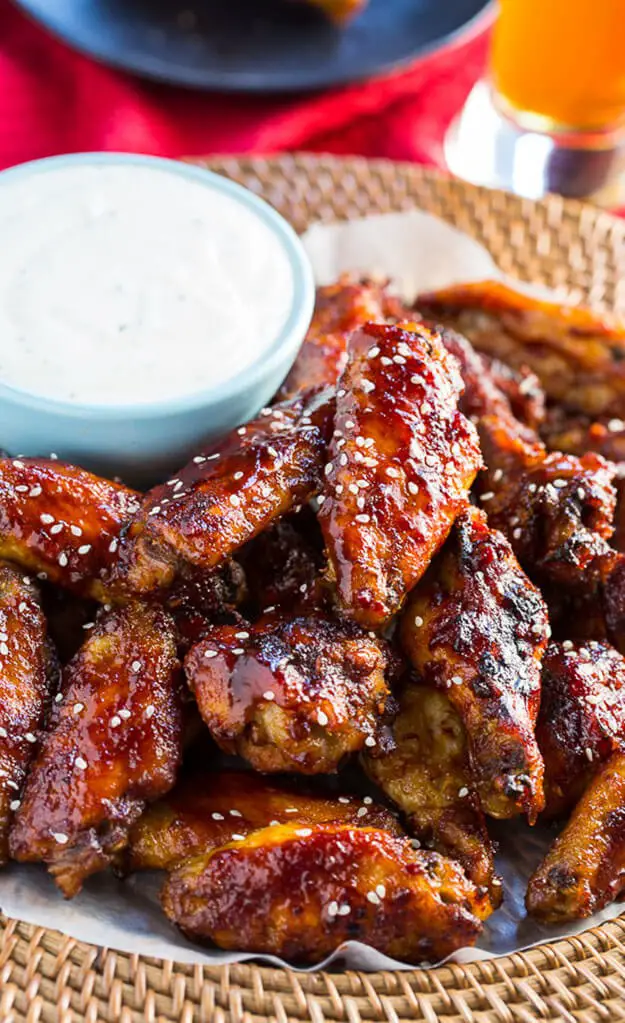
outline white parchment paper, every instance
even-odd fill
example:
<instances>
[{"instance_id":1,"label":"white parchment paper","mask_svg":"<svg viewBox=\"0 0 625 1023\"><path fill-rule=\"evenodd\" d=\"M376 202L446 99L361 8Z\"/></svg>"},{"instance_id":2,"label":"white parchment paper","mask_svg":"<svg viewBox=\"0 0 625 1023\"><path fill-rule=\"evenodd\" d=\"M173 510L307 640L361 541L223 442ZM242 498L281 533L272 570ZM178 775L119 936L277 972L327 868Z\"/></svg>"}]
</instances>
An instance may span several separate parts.
<instances>
[{"instance_id":1,"label":"white parchment paper","mask_svg":"<svg viewBox=\"0 0 625 1023\"><path fill-rule=\"evenodd\" d=\"M5 914L36 925L57 929L77 939L122 951L192 963L229 963L255 959L279 965L288 965L273 957L201 949L189 943L171 926L160 909L157 895L163 878L156 874L138 874L123 882L106 873L89 879L82 893L69 903L64 901L43 867L12 864L0 873L0 907ZM330 283L343 271L388 276L397 282L404 297L411 300L417 292L463 280L502 277L488 253L475 241L428 214L415 210L333 225L315 225L304 238L318 283ZM563 930L541 926L525 917L524 898L527 880L556 834L543 826L532 829L517 821L497 823L492 832L499 843L498 866L504 881L504 906L489 919L476 948L459 950L451 959L462 963L520 950L533 944L576 933L619 914L622 907L614 905L586 921ZM391 959L359 943L350 942L322 964L370 970L415 968Z\"/></svg>"}]
</instances>

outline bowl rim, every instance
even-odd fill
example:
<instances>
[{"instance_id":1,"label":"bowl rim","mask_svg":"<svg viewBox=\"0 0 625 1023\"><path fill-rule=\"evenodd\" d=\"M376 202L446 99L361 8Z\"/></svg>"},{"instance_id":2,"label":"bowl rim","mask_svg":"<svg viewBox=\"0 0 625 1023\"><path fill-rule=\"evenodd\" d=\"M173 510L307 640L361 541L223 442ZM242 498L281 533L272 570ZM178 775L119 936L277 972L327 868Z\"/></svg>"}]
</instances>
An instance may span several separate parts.
<instances>
[{"instance_id":1,"label":"bowl rim","mask_svg":"<svg viewBox=\"0 0 625 1023\"><path fill-rule=\"evenodd\" d=\"M145 420L210 408L218 404L227 403L238 395L254 388L260 378L271 376L290 354L295 358L312 318L315 296L315 286L312 268L299 236L284 217L266 201L249 189L213 171L177 160L148 155L110 151L101 151L64 154L28 161L0 171L0 189L7 180L45 172L56 167L69 166L142 166L178 176L224 193L244 205L269 227L282 245L290 264L293 281L293 299L289 313L279 333L272 343L261 350L249 365L218 385L173 398L147 402L105 403L72 402L40 395L0 381L0 401L19 405L30 410L78 419L107 420Z\"/></svg>"}]
</instances>

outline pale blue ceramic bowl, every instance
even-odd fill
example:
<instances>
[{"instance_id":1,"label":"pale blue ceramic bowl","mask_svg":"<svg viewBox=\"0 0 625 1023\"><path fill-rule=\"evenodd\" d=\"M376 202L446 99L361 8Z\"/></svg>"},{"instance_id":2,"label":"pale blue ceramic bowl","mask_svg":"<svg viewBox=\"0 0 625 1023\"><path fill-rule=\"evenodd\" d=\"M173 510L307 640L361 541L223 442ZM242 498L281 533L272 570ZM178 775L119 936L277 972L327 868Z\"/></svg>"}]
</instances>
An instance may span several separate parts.
<instances>
[{"instance_id":1,"label":"pale blue ceramic bowl","mask_svg":"<svg viewBox=\"0 0 625 1023\"><path fill-rule=\"evenodd\" d=\"M88 405L48 399L0 383L0 447L14 455L39 456L55 452L58 457L108 475L117 475L139 487L158 481L183 464L189 455L253 416L273 396L290 369L310 322L314 303L314 280L308 258L295 232L280 214L250 191L217 174L176 161L137 155L106 153L87 153L49 158L24 164L0 173L0 186L13 177L40 174L63 165L137 164L151 166L225 194L247 206L273 231L287 253L293 274L293 305L281 333L243 372L225 383L181 398L134 405Z\"/></svg>"}]
</instances>

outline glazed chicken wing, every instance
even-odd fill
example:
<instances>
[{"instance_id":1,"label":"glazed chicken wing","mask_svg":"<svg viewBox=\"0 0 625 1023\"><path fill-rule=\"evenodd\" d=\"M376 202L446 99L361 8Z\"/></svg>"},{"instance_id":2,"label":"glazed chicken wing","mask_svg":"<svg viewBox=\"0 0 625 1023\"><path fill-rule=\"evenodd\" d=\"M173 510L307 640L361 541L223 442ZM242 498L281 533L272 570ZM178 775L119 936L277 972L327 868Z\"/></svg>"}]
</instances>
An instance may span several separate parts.
<instances>
[{"instance_id":1,"label":"glazed chicken wing","mask_svg":"<svg viewBox=\"0 0 625 1023\"><path fill-rule=\"evenodd\" d=\"M258 419L233 431L216 447L194 458L177 476L149 492L131 526L114 573L115 581L135 593L148 594L171 587L175 579L191 565L207 571L216 568L247 542L279 517L305 501L320 489L326 444L332 426L333 400L325 393L295 400L262 412Z\"/></svg>"},{"instance_id":2,"label":"glazed chicken wing","mask_svg":"<svg viewBox=\"0 0 625 1023\"><path fill-rule=\"evenodd\" d=\"M163 794L172 787L181 755L182 712L174 625L168 614L161 609L136 603L101 614L81 649L63 672L62 689L54 704L48 728L30 772L10 836L11 856L20 861L44 861L65 897L76 895L87 876L104 868L127 842L129 826L138 818L146 802Z\"/></svg>"},{"instance_id":3,"label":"glazed chicken wing","mask_svg":"<svg viewBox=\"0 0 625 1023\"><path fill-rule=\"evenodd\" d=\"M482 355L485 364L492 378L499 389L506 397L510 405L513 415L521 422L535 431L539 430L547 417L545 393L536 374L526 366L522 365L515 369L497 359Z\"/></svg>"},{"instance_id":4,"label":"glazed chicken wing","mask_svg":"<svg viewBox=\"0 0 625 1023\"><path fill-rule=\"evenodd\" d=\"M329 555L331 576L335 581L343 612L367 628L380 628L396 613L442 543L464 505L481 461L475 429L457 408L463 385L455 361L448 355L437 333L417 323L392 326L370 324L351 337L349 362L340 382L334 431L319 516Z\"/></svg>"},{"instance_id":5,"label":"glazed chicken wing","mask_svg":"<svg viewBox=\"0 0 625 1023\"><path fill-rule=\"evenodd\" d=\"M526 900L528 912L546 923L561 923L590 916L620 896L625 888L625 752L615 752L599 769L575 808L569 821L530 880Z\"/></svg>"},{"instance_id":6,"label":"glazed chicken wing","mask_svg":"<svg viewBox=\"0 0 625 1023\"><path fill-rule=\"evenodd\" d=\"M592 416L625 416L625 326L609 324L585 309L542 301L524 294L496 281L485 281L455 286L421 296L416 303L423 314L454 328L466 335L476 348L516 368L527 365L536 373L550 401L573 411Z\"/></svg>"},{"instance_id":7,"label":"glazed chicken wing","mask_svg":"<svg viewBox=\"0 0 625 1023\"><path fill-rule=\"evenodd\" d=\"M368 322L379 322L403 317L403 310L398 300L389 293L387 286L372 282L355 280L348 275L343 275L337 283L317 288L315 308L312 321L305 340L289 373L278 394L279 400L286 400L311 387L332 386L336 384L347 362L348 341L351 333Z\"/></svg>"},{"instance_id":8,"label":"glazed chicken wing","mask_svg":"<svg viewBox=\"0 0 625 1023\"><path fill-rule=\"evenodd\" d=\"M180 780L170 794L149 806L131 830L126 865L129 870L146 869L173 869L184 860L201 853L205 854L219 847L246 837L253 831L272 825L283 824L310 826L332 823L374 828L401 835L395 815L366 796L362 798L343 794L337 797L277 779L270 781L250 772L221 770L217 772L196 772Z\"/></svg>"},{"instance_id":9,"label":"glazed chicken wing","mask_svg":"<svg viewBox=\"0 0 625 1023\"><path fill-rule=\"evenodd\" d=\"M442 552L408 602L401 623L402 645L422 679L446 692L466 728L472 773L483 810L491 816L503 818L525 812L532 823L543 806L543 764L534 733L539 704L541 662L549 635L547 610L540 594L521 569L504 535L489 527L484 512L470 507L456 522Z\"/></svg>"},{"instance_id":10,"label":"glazed chicken wing","mask_svg":"<svg viewBox=\"0 0 625 1023\"><path fill-rule=\"evenodd\" d=\"M493 416L484 416L479 423L480 440L487 470L481 483L480 499L488 515L490 524L505 534L520 562L533 579L581 591L595 589L602 559L609 551L608 541L612 534L616 495L613 483L615 467L598 455L590 453L581 458L559 452L547 453L540 441L531 444L510 429L510 423Z\"/></svg>"},{"instance_id":11,"label":"glazed chicken wing","mask_svg":"<svg viewBox=\"0 0 625 1023\"><path fill-rule=\"evenodd\" d=\"M487 889L494 909L501 903L502 888L500 879L495 875L493 848L474 789L469 767L465 730L446 694L412 682L405 686L399 698L399 710L393 726L395 748L376 756L363 754L363 764L369 776L405 814L410 833L440 853L459 861L469 878L479 887Z\"/></svg>"},{"instance_id":12,"label":"glazed chicken wing","mask_svg":"<svg viewBox=\"0 0 625 1023\"><path fill-rule=\"evenodd\" d=\"M545 762L547 809L551 815L562 813L575 804L599 766L609 758L614 751L625 747L625 658L606 643L592 642L575 644L570 641L550 644L544 660L542 698L537 727L537 737Z\"/></svg>"},{"instance_id":13,"label":"glazed chicken wing","mask_svg":"<svg viewBox=\"0 0 625 1023\"><path fill-rule=\"evenodd\" d=\"M115 558L121 529L139 508L139 494L123 486L96 476L83 469L51 459L5 459L0 459L0 557L16 562L24 569L80 595L107 602L112 595L104 579Z\"/></svg>"},{"instance_id":14,"label":"glazed chicken wing","mask_svg":"<svg viewBox=\"0 0 625 1023\"><path fill-rule=\"evenodd\" d=\"M577 455L583 455L590 451L601 455L608 460L618 463L625 463L625 423L619 419L596 419L568 412L560 406L551 406L548 411L545 421L540 428L540 434L549 450L558 450Z\"/></svg>"},{"instance_id":15,"label":"glazed chicken wing","mask_svg":"<svg viewBox=\"0 0 625 1023\"><path fill-rule=\"evenodd\" d=\"M280 825L254 832L247 838L186 862L167 879L161 901L168 917L191 939L213 942L222 948L271 953L302 963L318 961L348 940L362 940L388 955L412 962L440 959L461 946L473 944L481 929L481 920L490 910L487 899L481 896L459 866L435 853L412 849L410 841L374 829L332 825L305 827Z\"/></svg>"},{"instance_id":16,"label":"glazed chicken wing","mask_svg":"<svg viewBox=\"0 0 625 1023\"><path fill-rule=\"evenodd\" d=\"M302 774L333 773L345 755L386 740L382 717L390 693L384 674L389 670L390 656L384 642L368 636L352 623L339 623L319 614L288 619L272 615L245 629L227 626L215 628L185 659L186 675L203 717L217 743L226 753L238 753L260 772L294 771Z\"/></svg>"},{"instance_id":17,"label":"glazed chicken wing","mask_svg":"<svg viewBox=\"0 0 625 1023\"><path fill-rule=\"evenodd\" d=\"M0 866L8 860L8 837L12 819L20 804L20 797L27 771L35 751L40 729L48 706L55 669L54 659L46 635L46 623L36 588L19 570L0 562Z\"/></svg>"}]
</instances>

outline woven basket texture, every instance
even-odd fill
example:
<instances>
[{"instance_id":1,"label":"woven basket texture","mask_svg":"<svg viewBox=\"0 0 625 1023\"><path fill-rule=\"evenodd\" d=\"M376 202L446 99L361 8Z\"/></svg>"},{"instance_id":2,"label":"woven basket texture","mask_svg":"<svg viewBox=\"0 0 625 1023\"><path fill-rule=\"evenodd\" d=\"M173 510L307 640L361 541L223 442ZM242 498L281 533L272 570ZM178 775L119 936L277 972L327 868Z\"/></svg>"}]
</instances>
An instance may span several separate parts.
<instances>
[{"instance_id":1,"label":"woven basket texture","mask_svg":"<svg viewBox=\"0 0 625 1023\"><path fill-rule=\"evenodd\" d=\"M427 1023L533 1023L537 1021L604 1023L625 1020L625 918L612 921L576 937L496 960L408 972L302 974L259 966L195 967L129 955L85 944L46 929L0 918L0 1023L113 1023L156 1023L210 1021L216 1023L300 1023L360 1023L366 1021L423 1021ZM412 165L296 154L272 159L210 159L204 164L241 182L275 205L300 231L312 222L420 207L459 227L487 246L502 269L524 279L543 283L601 310L625 312L625 221L588 206L553 197L537 202L471 186Z\"/></svg>"}]
</instances>

